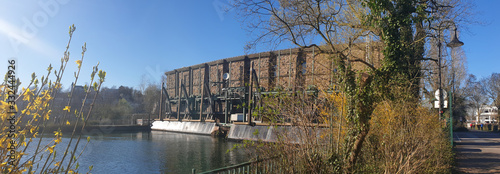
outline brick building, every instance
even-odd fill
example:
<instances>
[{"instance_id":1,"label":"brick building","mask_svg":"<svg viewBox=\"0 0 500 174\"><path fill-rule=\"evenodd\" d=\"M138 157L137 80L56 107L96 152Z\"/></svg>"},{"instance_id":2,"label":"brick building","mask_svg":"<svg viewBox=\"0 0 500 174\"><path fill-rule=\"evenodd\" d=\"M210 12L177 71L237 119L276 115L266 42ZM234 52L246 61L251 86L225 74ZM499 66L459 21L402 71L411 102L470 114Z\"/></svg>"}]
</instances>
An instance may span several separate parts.
<instances>
[{"instance_id":1,"label":"brick building","mask_svg":"<svg viewBox=\"0 0 500 174\"><path fill-rule=\"evenodd\" d=\"M166 72L166 82L163 86L162 94L163 98L161 105L164 114L159 119L194 120L213 120L242 121L247 122L250 118L247 113L252 111L252 107L237 107L241 106L249 106L245 103L258 100L259 96L278 91L287 91L292 92L310 90L325 90L334 91L336 66L330 54L319 53L314 47L305 49L295 48L247 55L228 58L181 68ZM352 48L347 53L351 59L363 60L375 67L379 66L382 54L379 46L372 46L364 43ZM352 64L355 69L363 69L367 66L357 62ZM231 114L240 115L243 119L229 118Z\"/></svg>"}]
</instances>

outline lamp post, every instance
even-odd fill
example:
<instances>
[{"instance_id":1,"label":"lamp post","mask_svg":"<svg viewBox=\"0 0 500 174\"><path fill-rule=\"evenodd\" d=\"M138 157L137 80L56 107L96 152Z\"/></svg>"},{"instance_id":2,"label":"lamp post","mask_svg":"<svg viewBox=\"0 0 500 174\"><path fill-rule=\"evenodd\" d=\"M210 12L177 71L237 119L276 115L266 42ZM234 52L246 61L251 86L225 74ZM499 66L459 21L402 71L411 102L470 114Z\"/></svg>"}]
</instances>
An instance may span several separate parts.
<instances>
[{"instance_id":1,"label":"lamp post","mask_svg":"<svg viewBox=\"0 0 500 174\"><path fill-rule=\"evenodd\" d=\"M441 49L442 45L441 44L441 40L442 24L447 23L451 23L454 27L454 34L451 40L448 44L447 42L447 47L453 48L462 46L464 43L458 40L457 35L457 28L454 22L452 21L443 21L439 24L438 33L438 65L439 85L438 89L439 93L439 118L442 118L443 110L443 103L444 103L442 87L441 66ZM452 103L452 97L451 90L450 95L450 103L449 101L450 109L449 125L450 127L450 142L453 147L453 126L452 107L451 109ZM443 29L445 29L449 27L449 26L445 28Z\"/></svg>"},{"instance_id":2,"label":"lamp post","mask_svg":"<svg viewBox=\"0 0 500 174\"><path fill-rule=\"evenodd\" d=\"M441 70L441 49L442 45L441 42L441 38L442 24L447 23L451 23L455 27L454 30L454 34L451 41L448 44L447 42L447 47L453 48L462 46L464 43L458 40L457 35L457 29L455 23L452 21L442 21L439 26L438 31L438 72L439 80L438 84L439 98L439 114L440 118L442 118L443 110L443 98Z\"/></svg>"}]
</instances>

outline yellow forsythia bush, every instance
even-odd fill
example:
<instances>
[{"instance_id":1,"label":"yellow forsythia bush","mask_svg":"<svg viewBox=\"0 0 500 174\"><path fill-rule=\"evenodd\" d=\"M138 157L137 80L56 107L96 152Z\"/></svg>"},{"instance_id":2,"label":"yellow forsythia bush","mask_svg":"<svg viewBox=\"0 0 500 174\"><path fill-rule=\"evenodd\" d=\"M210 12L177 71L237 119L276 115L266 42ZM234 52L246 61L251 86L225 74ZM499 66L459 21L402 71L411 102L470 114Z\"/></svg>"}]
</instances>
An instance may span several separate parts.
<instances>
[{"instance_id":1,"label":"yellow forsythia bush","mask_svg":"<svg viewBox=\"0 0 500 174\"><path fill-rule=\"evenodd\" d=\"M73 25L69 27L69 39L64 56L61 60L60 69L54 70L50 64L47 70L47 74L38 79L33 72L31 82L26 86L19 90L20 82L18 78L16 80L16 60L9 60L8 72L6 73L4 82L0 86L0 117L1 121L0 132L0 165L2 173L77 173L79 170L78 158L81 152L77 153L76 148L79 144L81 136L76 136L74 131L70 137L69 142L62 143L62 133L60 130L51 132L46 132L43 128L49 124L54 124L54 119L52 114L55 109L60 109L66 111L62 118L66 118L67 114L72 114L69 107L71 98L67 106L52 106L54 97L61 88L61 80L70 58L69 47L72 36L76 28ZM98 70L98 66L94 66L90 84L93 84L93 89L96 96L104 80L106 72ZM80 118L74 123L75 128L79 124L84 127L87 120L90 114L91 108L86 114L81 111L74 110L74 116ZM75 79L73 83L77 83L86 48L86 44L82 48L82 58L76 61L78 69L75 73ZM64 144L65 147L63 152L57 152L56 146ZM66 120L59 120L60 126L71 124ZM86 94L88 95L92 88L86 87ZM99 79L94 80L94 75L98 75ZM92 165L87 171L92 171ZM90 139L86 139L88 144ZM62 119L60 115L58 119Z\"/></svg>"}]
</instances>

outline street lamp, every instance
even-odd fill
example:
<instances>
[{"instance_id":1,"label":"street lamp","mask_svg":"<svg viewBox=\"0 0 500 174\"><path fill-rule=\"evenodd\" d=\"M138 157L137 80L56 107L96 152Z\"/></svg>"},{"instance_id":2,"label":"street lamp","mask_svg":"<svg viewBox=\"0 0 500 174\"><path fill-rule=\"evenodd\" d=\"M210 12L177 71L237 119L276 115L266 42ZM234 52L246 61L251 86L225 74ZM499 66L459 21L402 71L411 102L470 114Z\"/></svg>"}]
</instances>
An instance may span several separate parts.
<instances>
[{"instance_id":1,"label":"street lamp","mask_svg":"<svg viewBox=\"0 0 500 174\"><path fill-rule=\"evenodd\" d=\"M459 47L464 45L464 43L458 40L457 33L457 29L455 25L454 34L452 40L446 45L451 48Z\"/></svg>"},{"instance_id":2,"label":"street lamp","mask_svg":"<svg viewBox=\"0 0 500 174\"><path fill-rule=\"evenodd\" d=\"M441 83L442 83L441 72L441 33L442 29L441 25L445 23L449 23L453 24L454 28L454 36L453 34L452 39L448 44L447 42L447 47L453 48L462 46L464 43L458 40L457 35L457 28L454 22L452 21L443 21L439 24L438 33L438 62L439 82L439 118L444 118L442 117L443 111L443 102L444 104L443 93ZM453 145L453 125L452 110L451 105L452 107L452 96L454 96L450 94L450 103L449 101L450 109L449 125L450 127L450 141L452 147ZM445 29L448 28L447 26Z\"/></svg>"},{"instance_id":3,"label":"street lamp","mask_svg":"<svg viewBox=\"0 0 500 174\"><path fill-rule=\"evenodd\" d=\"M439 96L439 118L442 118L443 110L443 94L442 87L441 66L441 46L442 48L441 41L441 31L443 30L442 25L445 23L449 23L453 24L454 28L454 34L451 41L447 43L447 47L453 48L462 46L464 43L458 40L457 35L457 28L454 22L452 21L443 21L439 24L438 33L438 70L439 82L438 86ZM451 119L451 114L450 116L450 121ZM449 27L444 28L445 29Z\"/></svg>"}]
</instances>

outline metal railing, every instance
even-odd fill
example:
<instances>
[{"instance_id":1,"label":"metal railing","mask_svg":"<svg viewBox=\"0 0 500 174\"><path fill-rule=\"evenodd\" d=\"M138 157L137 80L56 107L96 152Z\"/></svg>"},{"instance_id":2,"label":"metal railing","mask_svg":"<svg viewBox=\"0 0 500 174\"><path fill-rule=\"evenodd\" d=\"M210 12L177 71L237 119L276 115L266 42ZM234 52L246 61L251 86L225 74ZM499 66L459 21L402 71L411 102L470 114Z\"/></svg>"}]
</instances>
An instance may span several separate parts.
<instances>
[{"instance_id":1,"label":"metal railing","mask_svg":"<svg viewBox=\"0 0 500 174\"><path fill-rule=\"evenodd\" d=\"M273 173L281 173L276 160L278 156L274 156L276 157L272 157L263 159L259 159L259 156L255 161L251 161L238 164L231 166L221 168L203 172L200 174L252 174ZM197 171L193 168L192 173L195 174L196 172Z\"/></svg>"}]
</instances>

